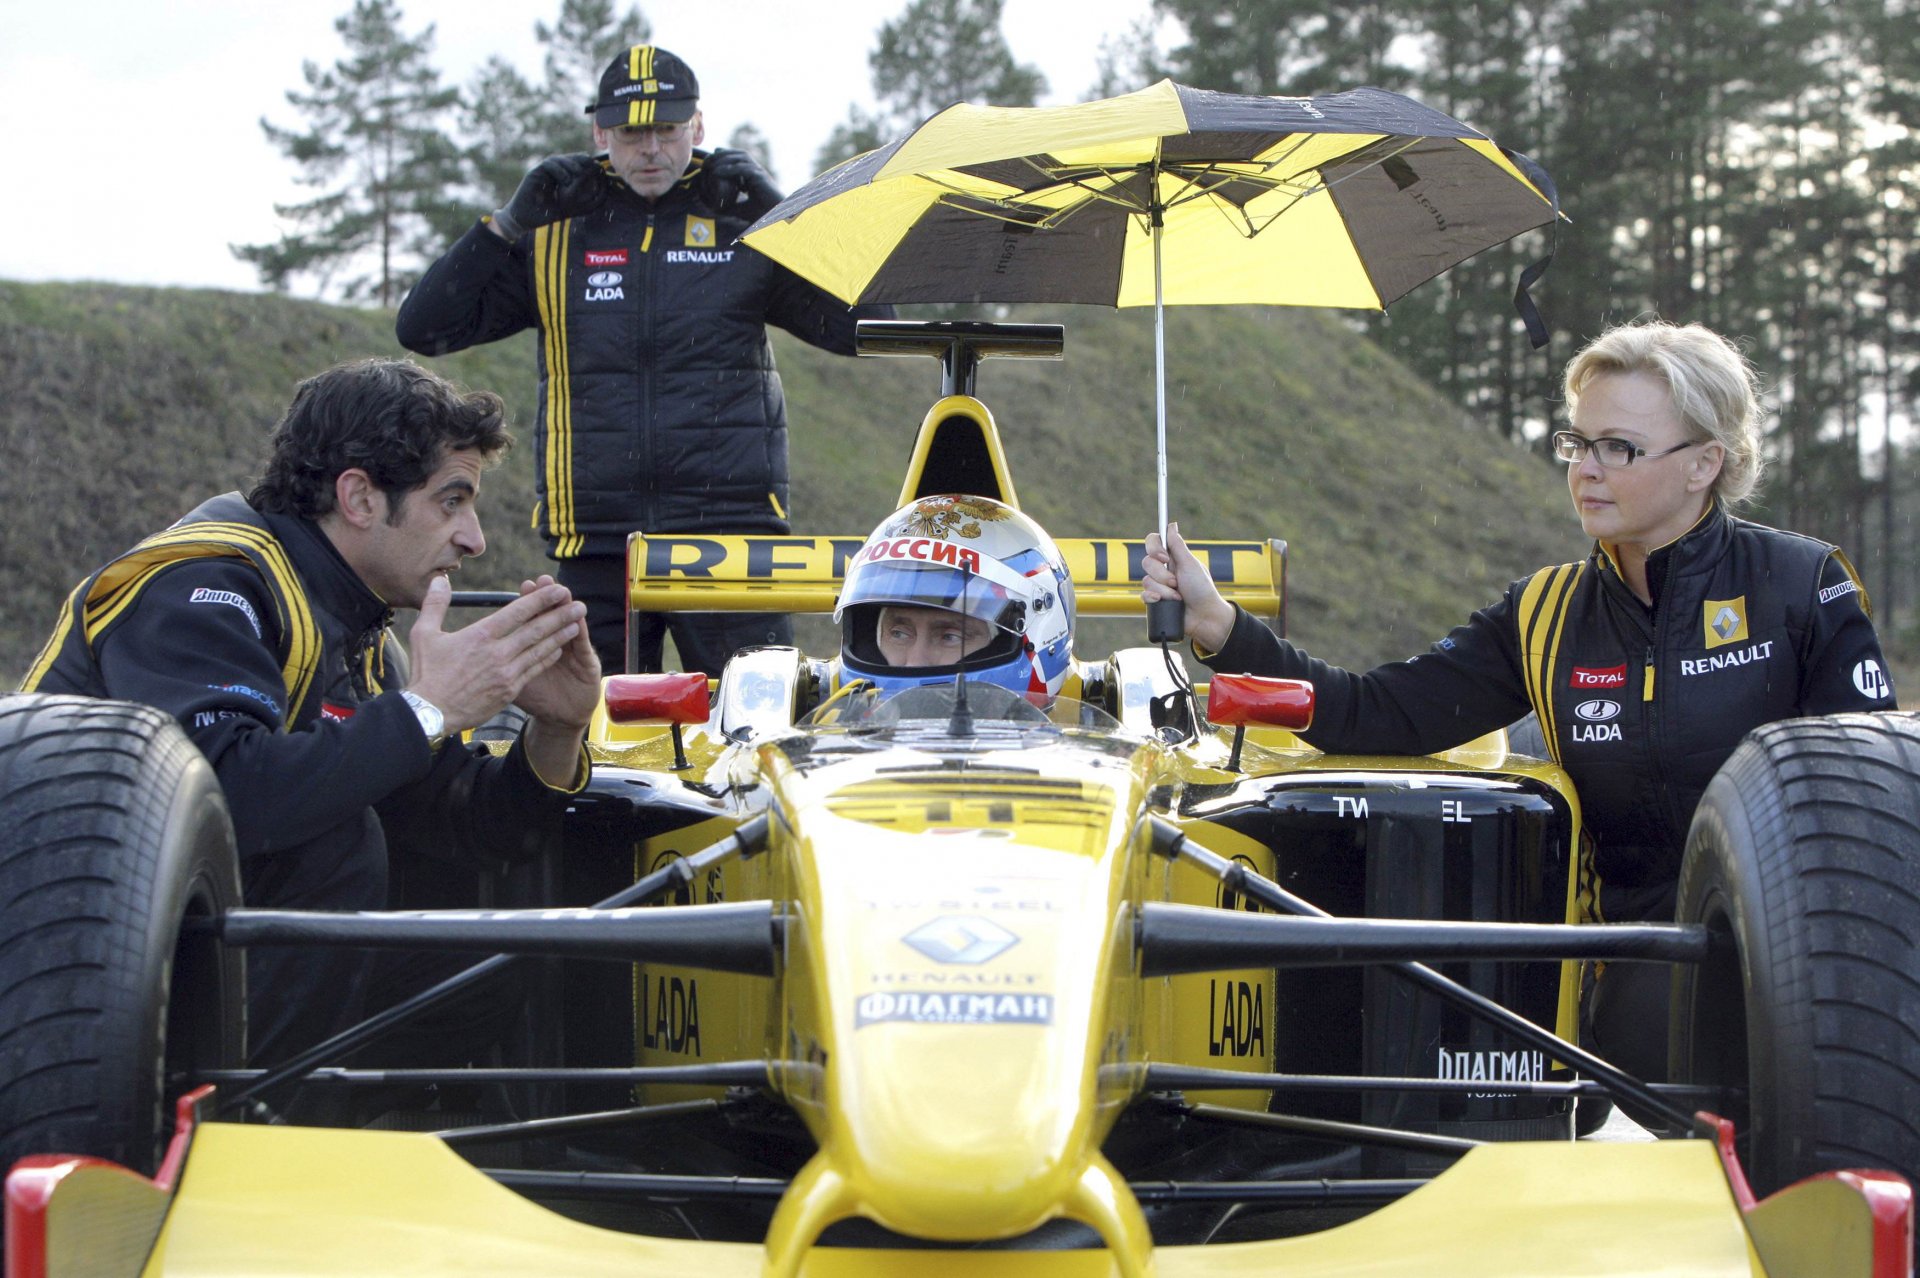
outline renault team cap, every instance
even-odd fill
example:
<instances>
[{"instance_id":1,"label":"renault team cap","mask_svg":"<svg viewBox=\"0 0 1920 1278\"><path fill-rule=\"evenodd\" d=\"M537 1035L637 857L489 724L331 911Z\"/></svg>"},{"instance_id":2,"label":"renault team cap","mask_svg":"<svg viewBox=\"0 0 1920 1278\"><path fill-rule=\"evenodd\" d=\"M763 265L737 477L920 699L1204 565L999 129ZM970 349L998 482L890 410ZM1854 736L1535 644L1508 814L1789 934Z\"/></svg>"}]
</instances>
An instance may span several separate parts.
<instances>
[{"instance_id":1,"label":"renault team cap","mask_svg":"<svg viewBox=\"0 0 1920 1278\"><path fill-rule=\"evenodd\" d=\"M612 61L601 77L597 100L586 109L601 128L674 123L688 121L698 108L698 88L695 76L682 60L667 50L650 45L634 45Z\"/></svg>"}]
</instances>

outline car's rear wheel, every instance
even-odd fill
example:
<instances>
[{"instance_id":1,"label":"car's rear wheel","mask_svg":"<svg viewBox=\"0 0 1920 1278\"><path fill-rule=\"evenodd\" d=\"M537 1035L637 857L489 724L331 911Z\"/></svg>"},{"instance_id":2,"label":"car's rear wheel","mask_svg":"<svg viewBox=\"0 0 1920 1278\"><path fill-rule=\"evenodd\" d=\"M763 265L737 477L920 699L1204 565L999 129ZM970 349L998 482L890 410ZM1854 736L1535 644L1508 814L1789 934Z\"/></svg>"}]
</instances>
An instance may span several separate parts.
<instances>
[{"instance_id":1,"label":"car's rear wheel","mask_svg":"<svg viewBox=\"0 0 1920 1278\"><path fill-rule=\"evenodd\" d=\"M1849 1167L1890 1168L1911 1178L1920 1173L1920 717L1889 712L1784 721L1753 731L1716 775L1695 813L1678 887L1677 920L1706 923L1717 942L1708 962L1677 973L1669 1043L1672 1078L1742 1090L1746 1101L1729 1115L1748 1136L1743 1158L1757 1190L1764 1193L1819 1170Z\"/></svg>"},{"instance_id":2,"label":"car's rear wheel","mask_svg":"<svg viewBox=\"0 0 1920 1278\"><path fill-rule=\"evenodd\" d=\"M212 918L241 903L231 824L219 785L205 759L170 718L146 706L77 697L21 695L0 697L0 1169L27 1153L88 1153L150 1173L157 1165L172 1125L169 1103L200 1070L241 1065L245 1049L244 956L183 923Z\"/></svg>"}]
</instances>

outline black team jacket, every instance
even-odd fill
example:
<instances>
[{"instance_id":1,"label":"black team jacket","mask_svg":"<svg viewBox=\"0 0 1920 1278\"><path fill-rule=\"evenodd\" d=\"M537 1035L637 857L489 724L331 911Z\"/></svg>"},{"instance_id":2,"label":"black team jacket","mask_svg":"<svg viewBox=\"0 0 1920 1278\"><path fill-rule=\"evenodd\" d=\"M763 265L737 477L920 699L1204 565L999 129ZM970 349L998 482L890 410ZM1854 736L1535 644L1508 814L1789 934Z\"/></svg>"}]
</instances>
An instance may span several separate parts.
<instances>
[{"instance_id":1,"label":"black team jacket","mask_svg":"<svg viewBox=\"0 0 1920 1278\"><path fill-rule=\"evenodd\" d=\"M1866 594L1845 554L1824 542L1730 517L1716 501L1690 531L1648 559L1651 609L1632 594L1609 553L1598 544L1586 561L1549 567L1510 585L1503 596L1419 656L1357 675L1312 658L1240 610L1224 648L1201 659L1214 670L1307 679L1316 685L1316 713L1305 740L1325 752L1418 753L1449 749L1535 711L1551 752L1576 785L1588 830L1594 835L1603 910L1612 919L1668 916L1687 829L1705 787L1745 734L1755 726L1795 716L1896 708Z\"/></svg>"},{"instance_id":2,"label":"black team jacket","mask_svg":"<svg viewBox=\"0 0 1920 1278\"><path fill-rule=\"evenodd\" d=\"M716 212L704 195L701 152L684 177L651 205L614 177L606 203L590 214L537 228L509 245L482 223L471 229L431 266L399 308L396 329L401 344L420 354L440 355L536 328L539 333L535 523L556 559L624 554L629 532L788 532L788 435L783 391L764 326L771 322L822 350L852 355L857 317L891 315L890 307L854 310L736 240L749 222Z\"/></svg>"},{"instance_id":3,"label":"black team jacket","mask_svg":"<svg viewBox=\"0 0 1920 1278\"><path fill-rule=\"evenodd\" d=\"M391 839L423 852L485 863L523 859L554 835L567 799L536 776L519 744L503 758L453 740L432 751L411 709L398 694L400 664L388 606L361 581L316 524L301 518L255 512L237 492L206 501L169 530L149 538L81 583L69 598L49 643L29 671L23 690L110 697L150 704L174 716L211 762L227 796L244 873L262 856L313 853L348 862L384 856Z\"/></svg>"}]
</instances>

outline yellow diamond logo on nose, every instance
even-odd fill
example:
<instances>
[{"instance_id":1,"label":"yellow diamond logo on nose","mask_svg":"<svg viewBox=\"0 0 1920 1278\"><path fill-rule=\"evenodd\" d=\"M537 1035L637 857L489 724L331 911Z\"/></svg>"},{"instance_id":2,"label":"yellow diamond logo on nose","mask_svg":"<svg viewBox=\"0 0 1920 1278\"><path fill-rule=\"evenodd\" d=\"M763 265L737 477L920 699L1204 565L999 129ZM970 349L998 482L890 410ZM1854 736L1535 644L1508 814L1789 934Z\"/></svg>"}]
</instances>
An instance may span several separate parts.
<instances>
[{"instance_id":1,"label":"yellow diamond logo on nose","mask_svg":"<svg viewBox=\"0 0 1920 1278\"><path fill-rule=\"evenodd\" d=\"M901 939L911 947L938 963L971 965L986 962L1017 943L1019 938L990 919L965 916L945 916L923 925Z\"/></svg>"}]
</instances>

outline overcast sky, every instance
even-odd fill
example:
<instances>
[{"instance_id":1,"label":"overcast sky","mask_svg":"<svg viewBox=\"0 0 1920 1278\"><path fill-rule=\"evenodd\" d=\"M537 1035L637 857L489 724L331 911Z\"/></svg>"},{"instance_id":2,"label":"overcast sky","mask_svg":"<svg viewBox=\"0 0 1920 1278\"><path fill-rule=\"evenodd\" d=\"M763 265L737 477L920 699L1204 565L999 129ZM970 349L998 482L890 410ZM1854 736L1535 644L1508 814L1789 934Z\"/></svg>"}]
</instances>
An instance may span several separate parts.
<instances>
[{"instance_id":1,"label":"overcast sky","mask_svg":"<svg viewBox=\"0 0 1920 1278\"><path fill-rule=\"evenodd\" d=\"M263 115L283 126L305 125L283 95L302 85L302 59L329 64L344 52L332 21L351 8L351 0L101 0L76 8L52 0L0 1L0 279L75 279L247 289L256 287L253 269L233 258L227 245L272 240L280 233L271 206L307 197L291 164L266 142L257 122ZM807 9L774 0L710 0L700 5L642 0L655 40L684 57L700 78L710 144L750 120L770 138L780 182L789 191L812 172L812 157L853 101L872 106L867 60L877 27L903 10L907 0L839 0ZM1095 79L1102 36L1120 33L1149 9L1149 0L1006 0L1004 31L1017 58L1040 65L1058 102L1081 98ZM498 52L537 79L540 55L532 24L556 19L560 0L400 0L407 32L435 23L435 60L445 83L463 85L485 57Z\"/></svg>"}]
</instances>

